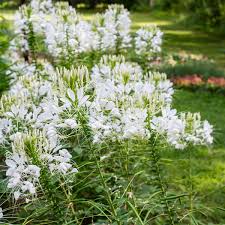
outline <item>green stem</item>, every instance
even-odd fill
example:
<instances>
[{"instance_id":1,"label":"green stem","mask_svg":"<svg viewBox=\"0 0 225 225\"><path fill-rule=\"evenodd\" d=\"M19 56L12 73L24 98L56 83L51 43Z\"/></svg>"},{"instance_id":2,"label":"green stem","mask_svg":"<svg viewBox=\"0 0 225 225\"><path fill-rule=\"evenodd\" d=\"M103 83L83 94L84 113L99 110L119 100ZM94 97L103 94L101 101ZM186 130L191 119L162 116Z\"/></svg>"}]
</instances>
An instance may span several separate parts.
<instances>
[{"instance_id":1,"label":"green stem","mask_svg":"<svg viewBox=\"0 0 225 225\"><path fill-rule=\"evenodd\" d=\"M190 217L189 215L190 220L190 224L192 224L192 220L193 204L193 190L192 175L192 168L191 159L192 161L191 152L191 148L188 148L188 162L189 170L188 170L189 172L188 176L189 180L189 201L190 207L189 205L190 209L189 209L190 211L189 213Z\"/></svg>"},{"instance_id":2,"label":"green stem","mask_svg":"<svg viewBox=\"0 0 225 225\"><path fill-rule=\"evenodd\" d=\"M160 156L159 158L159 153L158 155L155 148L154 145L152 149L151 147L151 154L153 166L153 168L157 178L156 178L158 182L157 183L161 191L162 199L165 204L167 213L169 218L170 225L175 225L174 219L173 217L173 213L170 206L168 201L167 198L167 192L164 186L163 180L161 176L161 173L160 168L158 163Z\"/></svg>"},{"instance_id":3,"label":"green stem","mask_svg":"<svg viewBox=\"0 0 225 225\"><path fill-rule=\"evenodd\" d=\"M113 204L109 191L108 191L109 189L106 183L100 168L99 163L97 157L95 153L95 149L93 149L91 137L91 132L89 127L85 122L87 121L82 120L82 116L78 113L78 116L81 122L81 125L85 133L87 133L87 143L92 154L95 160L96 166L97 164L97 169L101 179L101 182L104 188L106 195L108 203L111 209L112 214L118 225L122 225L118 219L117 219L118 217L115 209L113 205Z\"/></svg>"},{"instance_id":4,"label":"green stem","mask_svg":"<svg viewBox=\"0 0 225 225\"><path fill-rule=\"evenodd\" d=\"M108 193L108 188L107 184L106 184L102 173L97 159L95 156L95 159L98 170L101 180L103 186L107 196L107 200L110 206L111 210L112 213L118 225L121 225L120 221L116 218L118 217L115 209L113 205L113 204L109 191Z\"/></svg>"}]
</instances>

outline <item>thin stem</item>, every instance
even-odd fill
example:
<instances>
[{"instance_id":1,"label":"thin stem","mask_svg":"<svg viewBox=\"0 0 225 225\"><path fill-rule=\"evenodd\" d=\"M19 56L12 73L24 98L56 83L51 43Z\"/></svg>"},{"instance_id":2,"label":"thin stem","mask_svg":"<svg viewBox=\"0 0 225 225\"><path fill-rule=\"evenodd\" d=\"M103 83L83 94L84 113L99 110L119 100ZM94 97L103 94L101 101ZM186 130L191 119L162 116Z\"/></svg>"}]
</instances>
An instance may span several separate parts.
<instances>
[{"instance_id":1,"label":"thin stem","mask_svg":"<svg viewBox=\"0 0 225 225\"><path fill-rule=\"evenodd\" d=\"M121 225L120 221L116 218L118 217L115 209L113 205L113 203L109 192L108 191L109 188L105 182L103 175L100 168L98 160L92 145L90 137L91 133L89 128L86 123L82 120L79 121L81 121L81 125L84 131L85 131L87 132L84 132L88 134L87 139L88 143L87 143L92 154L95 160L96 166L97 164L97 169L101 179L102 184L106 193L107 200L109 205L111 209L112 214L118 225ZM79 115L79 119L82 119L82 117L79 112L78 117Z\"/></svg>"},{"instance_id":2,"label":"thin stem","mask_svg":"<svg viewBox=\"0 0 225 225\"><path fill-rule=\"evenodd\" d=\"M157 183L161 191L162 198L164 203L165 203L167 213L169 217L169 220L171 225L175 225L174 219L173 217L173 213L170 207L169 203L167 199L167 192L164 186L163 180L161 176L161 171L158 163L159 159L159 155L158 155L154 146L151 148L152 164L153 162L154 171L157 177L158 178L156 178L158 182Z\"/></svg>"},{"instance_id":3,"label":"thin stem","mask_svg":"<svg viewBox=\"0 0 225 225\"><path fill-rule=\"evenodd\" d=\"M109 191L108 193L108 188L107 184L106 184L102 173L97 159L95 156L96 163L100 177L101 177L101 181L107 196L107 200L109 204L113 215L116 220L117 224L120 225L122 224L117 220L117 214L115 208L114 208L112 200Z\"/></svg>"},{"instance_id":4,"label":"thin stem","mask_svg":"<svg viewBox=\"0 0 225 225\"><path fill-rule=\"evenodd\" d=\"M188 161L189 171L188 169L189 173L188 175L189 181L189 205L190 203L189 208L191 209L189 209L190 211L189 213L190 217L189 215L190 220L190 224L192 224L192 220L193 204L193 189L192 174L192 168L191 159L192 161L191 152L191 148L188 148Z\"/></svg>"}]
</instances>

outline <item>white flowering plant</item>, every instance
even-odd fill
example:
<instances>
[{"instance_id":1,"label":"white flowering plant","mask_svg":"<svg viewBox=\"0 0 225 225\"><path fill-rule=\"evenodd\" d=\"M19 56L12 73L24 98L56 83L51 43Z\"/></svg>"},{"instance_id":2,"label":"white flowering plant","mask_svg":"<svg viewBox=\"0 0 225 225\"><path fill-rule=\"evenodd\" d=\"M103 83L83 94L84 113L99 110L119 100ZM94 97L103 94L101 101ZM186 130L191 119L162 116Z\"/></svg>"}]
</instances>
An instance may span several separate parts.
<instances>
[{"instance_id":1,"label":"white flowering plant","mask_svg":"<svg viewBox=\"0 0 225 225\"><path fill-rule=\"evenodd\" d=\"M29 221L33 224L150 224L152 220L154 224L188 224L193 219L185 216L187 209L192 213L193 207L192 199L189 209L185 203L184 210L178 210L177 196L171 193L165 185L160 160L161 149L174 149L191 152L194 146L210 146L213 142L213 128L208 121L202 121L198 113L179 113L171 107L174 90L172 84L164 74L142 68L135 60L131 62L128 57L134 46L136 57L144 57L148 60L160 50L162 34L157 28L139 29L133 40L130 31L131 22L128 11L122 6L112 5L92 23L82 20L73 8L64 3L53 4L50 0L39 0L21 8L17 17L19 26L16 32L18 43L15 51L10 48L6 57L13 63L8 72L12 82L10 90L1 97L0 106L0 147L4 153L5 188L0 205L0 219L7 223L24 224ZM36 39L41 36L48 53L48 57L39 56ZM148 192L142 192L145 187ZM23 13L29 11L29 15ZM22 53L26 52L26 57Z\"/></svg>"}]
</instances>

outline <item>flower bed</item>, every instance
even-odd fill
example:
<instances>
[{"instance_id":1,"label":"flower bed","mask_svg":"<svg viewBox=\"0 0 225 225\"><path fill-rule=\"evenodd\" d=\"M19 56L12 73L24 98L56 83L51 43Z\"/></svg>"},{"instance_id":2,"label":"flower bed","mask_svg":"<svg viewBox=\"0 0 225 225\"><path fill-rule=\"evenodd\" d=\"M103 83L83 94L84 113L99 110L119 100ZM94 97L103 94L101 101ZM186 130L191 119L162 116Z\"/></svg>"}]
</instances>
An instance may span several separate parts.
<instances>
[{"instance_id":1,"label":"flower bed","mask_svg":"<svg viewBox=\"0 0 225 225\"><path fill-rule=\"evenodd\" d=\"M196 89L201 88L201 89L203 88L207 90L213 91L217 91L224 92L225 88L225 78L223 77L210 77L206 80L199 75L186 75L188 76L176 77L172 78L171 80L177 87L188 88L194 88Z\"/></svg>"},{"instance_id":2,"label":"flower bed","mask_svg":"<svg viewBox=\"0 0 225 225\"><path fill-rule=\"evenodd\" d=\"M179 112L172 108L173 86L164 73L155 72L140 66L137 62L150 61L161 51L162 33L156 26L142 28L131 36L129 12L122 6L112 5L102 14L97 15L92 22L83 21L73 8L64 3L53 4L50 0L38 1L34 0L30 5L21 7L17 13L15 23L15 36L5 57L11 65L7 73L11 80L11 89L2 96L0 103L0 143L5 159L5 191L2 196L4 200L1 204L0 215L4 222L15 223L52 224L149 224L153 219L155 223L167 224L188 223L193 219L184 217L188 211L192 215L192 174L189 172L189 184L184 184L185 192L181 194L173 193L166 187L160 162L160 151L165 148L187 151L190 157L195 146L210 146L213 142L213 128L208 121L202 121L199 113ZM183 197L185 203L180 206L177 200ZM145 186L149 191L143 192Z\"/></svg>"}]
</instances>

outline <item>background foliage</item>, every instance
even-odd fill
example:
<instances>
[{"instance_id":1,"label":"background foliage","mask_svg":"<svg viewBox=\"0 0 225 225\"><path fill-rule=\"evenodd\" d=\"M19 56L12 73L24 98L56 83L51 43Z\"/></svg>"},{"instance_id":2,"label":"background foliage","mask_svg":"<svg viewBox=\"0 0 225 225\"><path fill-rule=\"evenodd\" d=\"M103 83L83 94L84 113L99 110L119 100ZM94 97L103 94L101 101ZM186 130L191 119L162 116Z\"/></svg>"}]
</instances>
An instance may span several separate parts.
<instances>
[{"instance_id":1,"label":"background foliage","mask_svg":"<svg viewBox=\"0 0 225 225\"><path fill-rule=\"evenodd\" d=\"M159 9L165 11L171 10L177 13L187 14L186 21L199 24L203 24L206 28L210 28L215 27L220 29L224 34L225 22L225 0L184 0L186 1L180 0L67 0L70 4L76 7L82 4L82 7L94 9L99 4L104 5L117 3L118 4L122 4L130 10L144 10ZM1 4L2 7L7 5L13 7L15 7L29 1L27 0L3 0ZM56 0L54 1L60 1Z\"/></svg>"}]
</instances>

